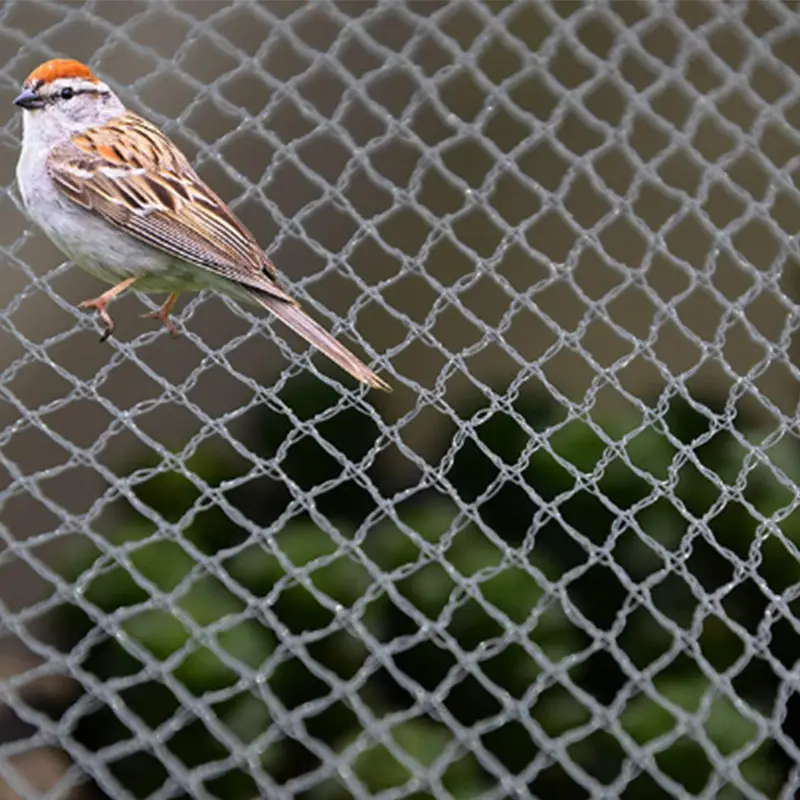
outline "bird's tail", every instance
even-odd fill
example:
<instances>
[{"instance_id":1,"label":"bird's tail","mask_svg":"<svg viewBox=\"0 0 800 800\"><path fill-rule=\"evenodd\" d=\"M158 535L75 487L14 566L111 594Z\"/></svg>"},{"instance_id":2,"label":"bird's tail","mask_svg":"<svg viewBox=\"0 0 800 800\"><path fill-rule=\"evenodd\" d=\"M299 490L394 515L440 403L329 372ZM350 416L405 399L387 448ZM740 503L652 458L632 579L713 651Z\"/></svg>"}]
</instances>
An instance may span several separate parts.
<instances>
[{"instance_id":1,"label":"bird's tail","mask_svg":"<svg viewBox=\"0 0 800 800\"><path fill-rule=\"evenodd\" d=\"M260 305L271 312L296 333L355 378L373 388L391 392L391 386L382 379L310 317L297 305L287 300L283 300L262 292L251 291L252 298Z\"/></svg>"}]
</instances>

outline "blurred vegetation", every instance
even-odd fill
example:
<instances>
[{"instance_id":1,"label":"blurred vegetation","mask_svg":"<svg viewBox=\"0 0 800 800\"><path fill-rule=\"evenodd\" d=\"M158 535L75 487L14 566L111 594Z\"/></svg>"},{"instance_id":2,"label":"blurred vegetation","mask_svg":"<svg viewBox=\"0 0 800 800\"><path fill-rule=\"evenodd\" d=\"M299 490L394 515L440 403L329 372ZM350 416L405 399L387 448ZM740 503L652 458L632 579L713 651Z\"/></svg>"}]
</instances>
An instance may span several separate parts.
<instances>
[{"instance_id":1,"label":"blurred vegetation","mask_svg":"<svg viewBox=\"0 0 800 800\"><path fill-rule=\"evenodd\" d=\"M768 599L798 585L798 515L792 506L800 479L800 452L795 441L778 437L711 400L659 400L663 415L565 420L563 408L537 397L520 397L504 411L475 400L456 411L476 432L462 442L446 429L427 457L445 473L436 488L419 474L399 478L388 448L371 460L379 429L366 413L352 406L326 418L339 396L303 386L286 403L344 457L334 457L310 435L300 436L274 461L292 428L287 418L267 409L246 445L275 473L246 476L210 451L197 454L181 471L159 471L155 462L139 464L130 472L138 501L156 514L133 516L101 547L87 545L63 570L81 588L85 607L68 603L60 611L65 647L80 655L92 708L76 718L74 738L109 764L108 772L136 798L161 792L189 798L188 775L214 797L248 800L260 795L252 773L309 800L345 800L359 783L371 794L394 789L402 797L479 797L509 773L539 797L586 798L588 786L615 784L623 798L672 798L677 790L729 799L748 796L742 785L776 797L792 762L761 719L796 739L797 708L780 709L779 664L790 674L800 654L794 623ZM770 460L750 454L747 442L760 445ZM313 497L313 515L297 499Z\"/></svg>"}]
</instances>

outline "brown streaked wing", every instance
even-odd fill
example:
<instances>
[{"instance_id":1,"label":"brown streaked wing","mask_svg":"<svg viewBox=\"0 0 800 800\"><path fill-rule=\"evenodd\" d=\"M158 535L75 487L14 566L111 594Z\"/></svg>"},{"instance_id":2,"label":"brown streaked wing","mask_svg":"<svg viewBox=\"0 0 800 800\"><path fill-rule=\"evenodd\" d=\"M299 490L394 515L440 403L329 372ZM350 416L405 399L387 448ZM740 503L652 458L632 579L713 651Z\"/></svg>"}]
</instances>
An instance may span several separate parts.
<instances>
[{"instance_id":1,"label":"brown streaked wing","mask_svg":"<svg viewBox=\"0 0 800 800\"><path fill-rule=\"evenodd\" d=\"M48 172L58 188L67 198L152 247L236 282L263 291L288 302L295 302L275 283L276 271L252 235L219 198L199 177L186 159L161 131L134 113L128 112L102 126L89 129L53 151L48 160Z\"/></svg>"}]
</instances>

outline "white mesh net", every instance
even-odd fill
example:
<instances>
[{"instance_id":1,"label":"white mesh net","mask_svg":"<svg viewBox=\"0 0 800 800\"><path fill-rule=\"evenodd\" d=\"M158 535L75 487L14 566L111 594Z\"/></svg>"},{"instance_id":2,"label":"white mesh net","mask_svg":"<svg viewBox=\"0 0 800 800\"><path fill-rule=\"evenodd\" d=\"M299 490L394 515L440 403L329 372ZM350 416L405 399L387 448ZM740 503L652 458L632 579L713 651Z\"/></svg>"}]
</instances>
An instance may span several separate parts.
<instances>
[{"instance_id":1,"label":"white mesh net","mask_svg":"<svg viewBox=\"0 0 800 800\"><path fill-rule=\"evenodd\" d=\"M255 798L795 797L800 787L796 682L800 453L796 430L795 301L800 38L795 9L784 3L389 2L8 2L0 6L0 47L8 107L28 71L57 54L86 60L133 108L162 126L262 242L305 307L396 386L390 399L359 389L264 316L205 294L181 301L179 340L134 313L160 301L137 294L114 305L117 338L98 346L96 321L75 307L99 288L70 265L19 212L13 179L21 126L11 111L0 135L0 246L6 262L0 306L0 481L0 798Z\"/></svg>"}]
</instances>

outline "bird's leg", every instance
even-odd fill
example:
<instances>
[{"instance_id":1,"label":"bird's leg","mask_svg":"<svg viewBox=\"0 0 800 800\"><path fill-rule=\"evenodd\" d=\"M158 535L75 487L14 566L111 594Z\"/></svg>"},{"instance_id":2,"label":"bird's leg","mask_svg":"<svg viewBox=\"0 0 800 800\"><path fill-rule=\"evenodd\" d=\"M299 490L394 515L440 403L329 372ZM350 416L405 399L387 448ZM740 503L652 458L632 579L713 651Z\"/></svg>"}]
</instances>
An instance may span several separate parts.
<instances>
[{"instance_id":1,"label":"bird's leg","mask_svg":"<svg viewBox=\"0 0 800 800\"><path fill-rule=\"evenodd\" d=\"M178 298L178 293L171 293L163 306L156 311L141 315L145 318L158 319L166 326L173 337L178 335L178 330L172 322L169 317Z\"/></svg>"},{"instance_id":2,"label":"bird's leg","mask_svg":"<svg viewBox=\"0 0 800 800\"><path fill-rule=\"evenodd\" d=\"M86 300L78 304L78 308L85 309L93 309L97 311L106 328L106 330L99 341L103 342L111 336L115 328L115 324L106 310L108 303L130 286L138 279L135 277L130 277L116 285L95 299Z\"/></svg>"}]
</instances>

